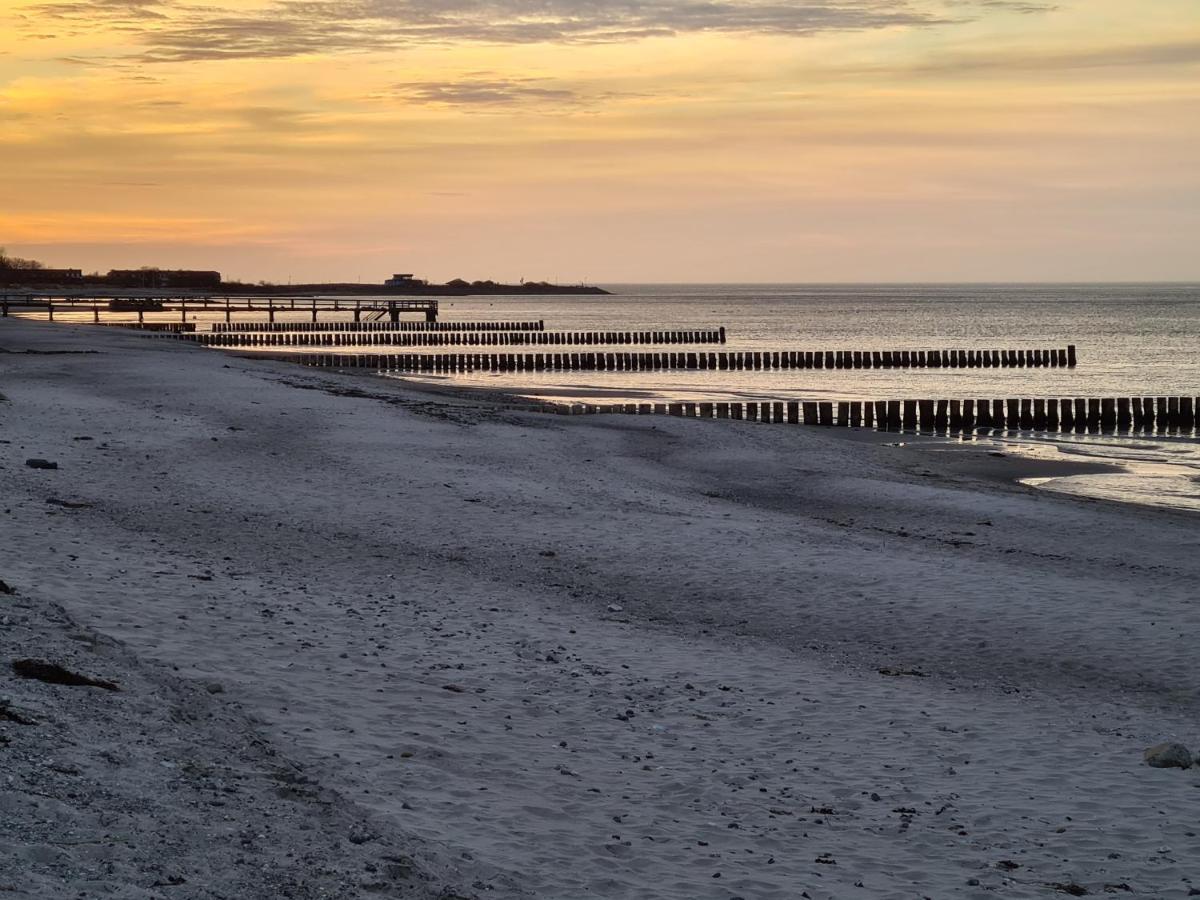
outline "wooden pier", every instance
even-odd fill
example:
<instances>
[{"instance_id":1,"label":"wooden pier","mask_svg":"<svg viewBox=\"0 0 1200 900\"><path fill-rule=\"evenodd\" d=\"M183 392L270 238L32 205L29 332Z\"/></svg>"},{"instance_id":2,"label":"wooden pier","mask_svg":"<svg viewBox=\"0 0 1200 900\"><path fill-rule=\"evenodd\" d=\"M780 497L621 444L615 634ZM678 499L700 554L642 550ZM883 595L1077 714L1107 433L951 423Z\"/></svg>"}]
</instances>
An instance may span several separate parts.
<instances>
[{"instance_id":1,"label":"wooden pier","mask_svg":"<svg viewBox=\"0 0 1200 900\"><path fill-rule=\"evenodd\" d=\"M189 313L223 314L226 323L231 323L234 313L265 313L271 323L279 312L311 314L311 322L317 323L322 314L350 313L356 323L371 318L386 319L390 323L399 323L401 314L411 312L423 313L426 323L436 323L439 310L438 299L433 297L409 298L370 298L307 296L275 296L153 291L100 291L72 293L42 293L32 292L0 294L0 313L8 317L11 308L26 311L45 311L49 321L53 321L56 313L91 313L93 322L101 323L101 313L116 311L136 313L141 324L147 312L179 313L181 322L186 322Z\"/></svg>"}]
</instances>

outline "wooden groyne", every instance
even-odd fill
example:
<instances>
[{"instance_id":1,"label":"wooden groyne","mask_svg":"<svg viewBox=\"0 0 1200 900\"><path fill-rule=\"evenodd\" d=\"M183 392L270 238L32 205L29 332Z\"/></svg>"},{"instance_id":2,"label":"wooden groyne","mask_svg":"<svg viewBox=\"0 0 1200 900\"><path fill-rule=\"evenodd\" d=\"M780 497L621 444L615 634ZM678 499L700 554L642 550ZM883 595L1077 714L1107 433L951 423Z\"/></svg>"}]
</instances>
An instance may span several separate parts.
<instances>
[{"instance_id":1,"label":"wooden groyne","mask_svg":"<svg viewBox=\"0 0 1200 900\"><path fill-rule=\"evenodd\" d=\"M1060 350L811 351L621 352L523 353L302 354L292 359L310 367L361 368L399 372L461 372L478 371L507 372L582 371L742 370L951 368L1073 367L1077 364L1074 345Z\"/></svg>"},{"instance_id":2,"label":"wooden groyne","mask_svg":"<svg viewBox=\"0 0 1200 900\"><path fill-rule=\"evenodd\" d=\"M700 344L724 344L725 328L715 330L692 331L594 332L500 331L445 331L441 332L376 330L365 332L241 332L197 333L187 339L205 346L223 347L298 346L511 346L548 345L562 346L651 344L655 345Z\"/></svg>"},{"instance_id":3,"label":"wooden groyne","mask_svg":"<svg viewBox=\"0 0 1200 900\"><path fill-rule=\"evenodd\" d=\"M959 433L996 429L1057 433L1097 433L1150 432L1191 434L1199 427L1200 397L1185 396L1081 398L915 399L867 401L756 401L740 402L710 401L663 403L581 404L549 404L540 409L563 414L600 414L665 415L688 418L741 420L761 423L811 425L831 427L861 427L910 432Z\"/></svg>"},{"instance_id":4,"label":"wooden groyne","mask_svg":"<svg viewBox=\"0 0 1200 900\"><path fill-rule=\"evenodd\" d=\"M543 319L532 322L425 322L403 321L393 323L389 321L327 322L278 322L213 323L212 332L354 332L377 331L434 332L543 331L545 327Z\"/></svg>"},{"instance_id":5,"label":"wooden groyne","mask_svg":"<svg viewBox=\"0 0 1200 900\"><path fill-rule=\"evenodd\" d=\"M140 331L155 332L171 334L191 334L195 332L197 327L195 323L157 322L103 323L106 327L113 326Z\"/></svg>"}]
</instances>

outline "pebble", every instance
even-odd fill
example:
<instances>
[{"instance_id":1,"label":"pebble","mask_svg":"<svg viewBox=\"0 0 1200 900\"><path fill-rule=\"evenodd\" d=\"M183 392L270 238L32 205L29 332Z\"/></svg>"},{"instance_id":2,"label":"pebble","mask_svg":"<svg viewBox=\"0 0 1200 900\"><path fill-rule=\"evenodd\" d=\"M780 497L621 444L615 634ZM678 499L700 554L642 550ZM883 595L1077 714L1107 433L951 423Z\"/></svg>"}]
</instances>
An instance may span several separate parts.
<instances>
[{"instance_id":1,"label":"pebble","mask_svg":"<svg viewBox=\"0 0 1200 900\"><path fill-rule=\"evenodd\" d=\"M1149 766L1157 768L1174 768L1189 769L1193 764L1193 756L1185 746L1176 742L1164 742L1144 750L1144 759Z\"/></svg>"}]
</instances>

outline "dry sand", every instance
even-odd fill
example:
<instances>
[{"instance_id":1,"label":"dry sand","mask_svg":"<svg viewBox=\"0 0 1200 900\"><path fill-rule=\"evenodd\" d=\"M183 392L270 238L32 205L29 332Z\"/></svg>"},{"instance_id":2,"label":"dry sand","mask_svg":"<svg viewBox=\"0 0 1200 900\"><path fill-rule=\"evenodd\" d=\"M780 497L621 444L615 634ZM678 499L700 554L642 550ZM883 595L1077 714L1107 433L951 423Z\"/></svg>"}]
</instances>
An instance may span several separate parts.
<instances>
[{"instance_id":1,"label":"dry sand","mask_svg":"<svg viewBox=\"0 0 1200 900\"><path fill-rule=\"evenodd\" d=\"M386 382L250 360L131 334L0 320L0 417L5 581L22 592L7 598L0 694L40 723L2 722L6 812L0 825L0 885L16 896L244 897L305 896L455 896L567 898L1046 897L1068 892L1183 898L1200 879L1200 772L1147 768L1141 749L1168 737L1198 745L1199 530L1190 514L1068 498L1009 483L1008 462L949 461L921 446L889 447L822 430L632 417L561 418L518 413ZM43 656L123 684L122 693L30 683L7 669L15 656ZM240 772L238 804L203 809L204 784L159 772L195 759L223 785ZM88 834L89 850L59 848L46 831ZM140 811L100 817L109 790ZM279 771L304 778L302 795L276 791ZM236 864L236 828L259 835ZM57 461L57 471L26 468L29 456ZM81 774L43 774L50 757Z\"/></svg>"}]
</instances>

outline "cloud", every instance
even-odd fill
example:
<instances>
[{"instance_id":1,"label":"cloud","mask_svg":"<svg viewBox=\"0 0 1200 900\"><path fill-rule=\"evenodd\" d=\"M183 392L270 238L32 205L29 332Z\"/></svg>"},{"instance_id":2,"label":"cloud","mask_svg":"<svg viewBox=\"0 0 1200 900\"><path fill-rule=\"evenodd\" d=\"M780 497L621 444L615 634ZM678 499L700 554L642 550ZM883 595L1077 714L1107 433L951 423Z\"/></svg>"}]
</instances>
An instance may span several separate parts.
<instances>
[{"instance_id":1,"label":"cloud","mask_svg":"<svg viewBox=\"0 0 1200 900\"><path fill-rule=\"evenodd\" d=\"M513 79L496 76L488 76L445 81L400 82L392 85L384 92L374 95L375 99L397 99L410 104L455 107L477 110L519 107L535 107L544 112L595 105L622 95L611 92L590 93L557 85L542 79L524 78Z\"/></svg>"},{"instance_id":2,"label":"cloud","mask_svg":"<svg viewBox=\"0 0 1200 900\"><path fill-rule=\"evenodd\" d=\"M1058 71L1111 68L1170 66L1200 64L1200 40L1163 43L1093 48L1071 52L950 55L915 66L911 71L923 74L977 74Z\"/></svg>"},{"instance_id":3,"label":"cloud","mask_svg":"<svg viewBox=\"0 0 1200 900\"><path fill-rule=\"evenodd\" d=\"M994 9L1025 11L1046 8L1030 0L754 0L348 0L278 0L265 9L248 12L160 0L66 0L35 7L43 16L65 21L118 23L143 45L142 59L153 61L184 61L243 58L276 58L324 52L376 51L416 44L478 42L503 44L625 42L649 37L704 33L746 33L802 36L830 32L873 30L898 26L927 27L959 21Z\"/></svg>"}]
</instances>

